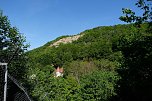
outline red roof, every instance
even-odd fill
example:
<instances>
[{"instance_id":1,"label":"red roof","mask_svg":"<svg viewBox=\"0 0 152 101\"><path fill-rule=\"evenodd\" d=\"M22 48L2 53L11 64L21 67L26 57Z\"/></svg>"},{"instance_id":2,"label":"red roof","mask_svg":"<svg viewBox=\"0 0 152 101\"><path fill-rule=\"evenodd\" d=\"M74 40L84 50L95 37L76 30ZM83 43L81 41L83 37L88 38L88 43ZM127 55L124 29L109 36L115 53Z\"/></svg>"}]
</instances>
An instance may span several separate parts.
<instances>
[{"instance_id":1,"label":"red roof","mask_svg":"<svg viewBox=\"0 0 152 101\"><path fill-rule=\"evenodd\" d=\"M63 73L61 72L63 72L63 68L56 67L58 68L54 71L57 72Z\"/></svg>"}]
</instances>

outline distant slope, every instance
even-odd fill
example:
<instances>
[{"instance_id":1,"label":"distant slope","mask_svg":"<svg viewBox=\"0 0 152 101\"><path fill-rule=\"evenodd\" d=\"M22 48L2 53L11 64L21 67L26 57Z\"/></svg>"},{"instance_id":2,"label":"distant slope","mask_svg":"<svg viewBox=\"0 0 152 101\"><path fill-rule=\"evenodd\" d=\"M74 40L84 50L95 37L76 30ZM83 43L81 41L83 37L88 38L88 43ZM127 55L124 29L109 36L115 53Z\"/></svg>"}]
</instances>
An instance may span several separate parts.
<instances>
[{"instance_id":1,"label":"distant slope","mask_svg":"<svg viewBox=\"0 0 152 101\"><path fill-rule=\"evenodd\" d=\"M66 64L64 63L67 63L78 60L92 60L107 59L111 61L115 61L120 60L121 56L121 52L117 51L114 51L118 48L119 44L124 44L122 43L118 43L120 42L119 40L123 38L124 42L128 40L129 41L133 40L136 35L137 30L132 24L129 24L125 25L105 26L97 27L92 29L86 30L77 35L71 36L62 36L52 41L51 41L40 47L35 49L28 52L26 53L29 55L30 61L34 61L31 63L39 64L39 67L45 67L46 65L55 64L62 66ZM143 29L144 31L144 26Z\"/></svg>"},{"instance_id":2,"label":"distant slope","mask_svg":"<svg viewBox=\"0 0 152 101\"><path fill-rule=\"evenodd\" d=\"M125 36L133 33L137 30L131 25L116 25L114 26L105 26L97 27L92 29L86 30L77 35L71 36L62 36L52 41L51 41L40 47L30 51L26 54L28 54L30 58L30 61L32 61L37 64L37 62L40 66L44 67L47 65L53 64L57 64L63 66L65 63L75 61L73 60L95 59L108 59L112 61L118 60L120 53L114 53L112 48L115 47L115 44L118 44L119 38L122 37L127 37ZM117 58L115 55L117 54Z\"/></svg>"}]
</instances>

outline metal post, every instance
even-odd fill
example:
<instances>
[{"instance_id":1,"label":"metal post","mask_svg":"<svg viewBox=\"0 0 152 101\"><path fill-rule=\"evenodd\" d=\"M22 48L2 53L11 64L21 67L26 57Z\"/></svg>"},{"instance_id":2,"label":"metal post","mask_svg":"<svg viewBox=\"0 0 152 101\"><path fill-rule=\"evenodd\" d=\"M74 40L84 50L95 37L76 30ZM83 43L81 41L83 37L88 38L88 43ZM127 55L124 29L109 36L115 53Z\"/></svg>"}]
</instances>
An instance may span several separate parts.
<instances>
[{"instance_id":1,"label":"metal post","mask_svg":"<svg viewBox=\"0 0 152 101\"><path fill-rule=\"evenodd\" d=\"M4 101L6 101L7 93L7 76L8 72L7 67L7 62L5 65L5 80L4 93Z\"/></svg>"},{"instance_id":2,"label":"metal post","mask_svg":"<svg viewBox=\"0 0 152 101\"><path fill-rule=\"evenodd\" d=\"M5 79L4 84L5 82L4 89L4 101L6 101L7 93L7 73L8 75L7 67L7 63L0 63L0 65L5 66L4 68L5 72L4 70L5 74Z\"/></svg>"}]
</instances>

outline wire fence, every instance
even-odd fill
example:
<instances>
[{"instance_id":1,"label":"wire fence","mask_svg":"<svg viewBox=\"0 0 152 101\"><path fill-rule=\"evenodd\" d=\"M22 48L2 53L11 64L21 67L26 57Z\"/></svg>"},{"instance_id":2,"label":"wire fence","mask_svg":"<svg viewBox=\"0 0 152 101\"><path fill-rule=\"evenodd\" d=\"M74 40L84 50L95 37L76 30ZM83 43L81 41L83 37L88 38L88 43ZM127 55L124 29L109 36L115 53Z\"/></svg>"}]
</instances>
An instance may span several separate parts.
<instances>
[{"instance_id":1,"label":"wire fence","mask_svg":"<svg viewBox=\"0 0 152 101\"><path fill-rule=\"evenodd\" d=\"M6 101L32 101L28 94L26 90L21 84L22 83L20 83L12 76L8 73L7 78L8 76L7 81L7 88ZM5 96L4 92L5 78L5 70L6 72L5 67L6 66L0 65L0 101L4 101L4 94Z\"/></svg>"}]
</instances>

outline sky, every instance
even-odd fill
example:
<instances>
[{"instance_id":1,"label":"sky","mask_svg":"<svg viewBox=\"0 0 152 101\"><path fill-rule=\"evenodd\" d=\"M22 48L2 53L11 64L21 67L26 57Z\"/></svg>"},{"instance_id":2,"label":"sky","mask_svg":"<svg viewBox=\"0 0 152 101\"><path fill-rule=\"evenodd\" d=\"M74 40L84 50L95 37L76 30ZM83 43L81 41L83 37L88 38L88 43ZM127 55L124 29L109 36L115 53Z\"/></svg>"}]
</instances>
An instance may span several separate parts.
<instances>
[{"instance_id":1,"label":"sky","mask_svg":"<svg viewBox=\"0 0 152 101\"><path fill-rule=\"evenodd\" d=\"M3 10L3 14L7 16L10 21L12 27L14 26L18 28L20 33L24 33L23 34L26 38L27 42L31 45L29 49L30 50L41 46L50 41L55 39L60 36L67 35L73 35L78 34L88 29L89 29L100 26L107 26L111 25L124 24L123 22L119 20L119 17L124 14L122 14L122 8L129 8L133 10L138 12L138 10L136 6L135 7L136 0L0 0L0 9Z\"/></svg>"}]
</instances>

